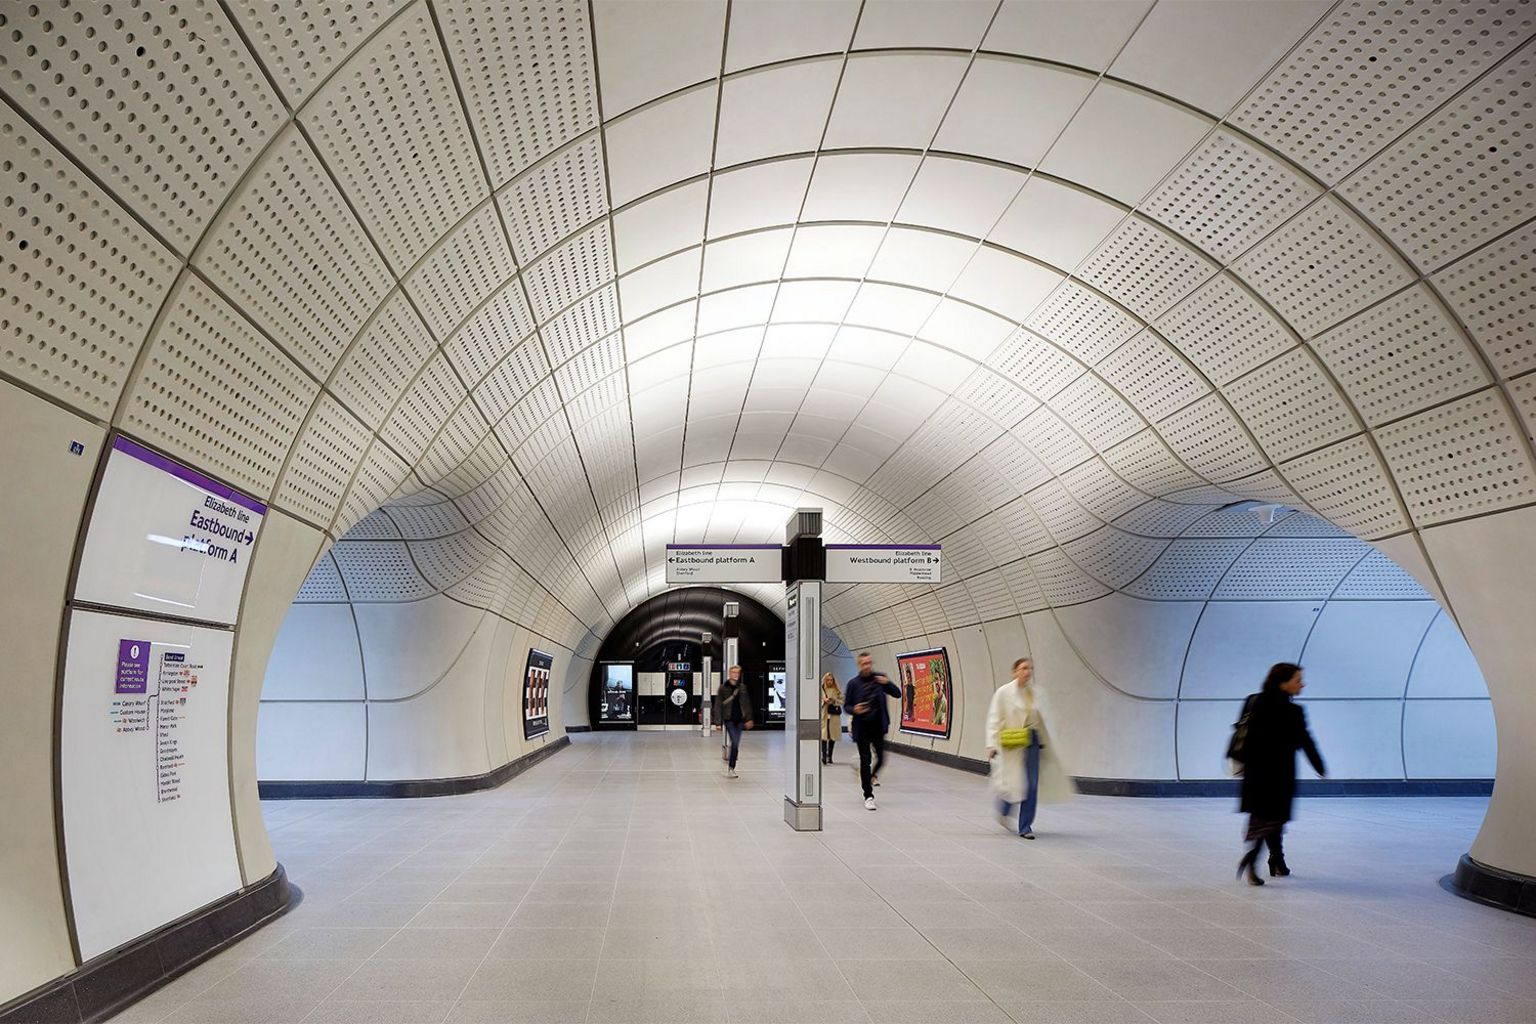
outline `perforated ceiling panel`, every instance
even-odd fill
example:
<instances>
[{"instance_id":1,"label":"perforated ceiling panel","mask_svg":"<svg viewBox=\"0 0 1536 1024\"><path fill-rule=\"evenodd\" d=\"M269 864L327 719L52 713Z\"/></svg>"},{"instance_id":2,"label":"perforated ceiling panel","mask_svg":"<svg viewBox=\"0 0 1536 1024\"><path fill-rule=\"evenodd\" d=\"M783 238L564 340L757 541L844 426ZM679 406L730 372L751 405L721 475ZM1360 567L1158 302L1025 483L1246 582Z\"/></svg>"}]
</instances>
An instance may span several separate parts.
<instances>
[{"instance_id":1,"label":"perforated ceiling panel","mask_svg":"<svg viewBox=\"0 0 1536 1024\"><path fill-rule=\"evenodd\" d=\"M1176 4L765 4L485 3L461 0L368 3L58 2L0 8L2 377L197 466L347 540L306 596L401 601L444 591L574 648L663 586L663 543L773 539L792 507L825 508L828 536L868 543L946 540L952 572L942 593L871 590L837 598L849 622L886 640L1123 593L1149 600L1312 599L1340 581L1350 600L1418 599L1376 563L1344 567L1345 530L1370 539L1536 504L1530 433L1536 364L1530 4L1343 3L1325 9L1226 4L1214 22ZM1316 569L1285 581L1277 553L1285 546ZM1214 30L1232 36L1232 53L1190 56ZM1262 524L1251 503L1284 506Z\"/></svg>"}]
</instances>

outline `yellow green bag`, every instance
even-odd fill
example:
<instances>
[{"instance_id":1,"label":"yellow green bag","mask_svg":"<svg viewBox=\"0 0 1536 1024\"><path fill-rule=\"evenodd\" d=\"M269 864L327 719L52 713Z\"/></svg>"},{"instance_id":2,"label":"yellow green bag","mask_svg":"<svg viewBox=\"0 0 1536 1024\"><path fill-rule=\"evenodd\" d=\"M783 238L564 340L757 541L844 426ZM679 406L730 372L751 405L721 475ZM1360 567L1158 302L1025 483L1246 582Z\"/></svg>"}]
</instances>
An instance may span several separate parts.
<instances>
[{"instance_id":1,"label":"yellow green bag","mask_svg":"<svg viewBox=\"0 0 1536 1024\"><path fill-rule=\"evenodd\" d=\"M1032 732L1028 726L1021 728L1004 728L999 733L999 744L1004 749L1016 749L1031 746Z\"/></svg>"}]
</instances>

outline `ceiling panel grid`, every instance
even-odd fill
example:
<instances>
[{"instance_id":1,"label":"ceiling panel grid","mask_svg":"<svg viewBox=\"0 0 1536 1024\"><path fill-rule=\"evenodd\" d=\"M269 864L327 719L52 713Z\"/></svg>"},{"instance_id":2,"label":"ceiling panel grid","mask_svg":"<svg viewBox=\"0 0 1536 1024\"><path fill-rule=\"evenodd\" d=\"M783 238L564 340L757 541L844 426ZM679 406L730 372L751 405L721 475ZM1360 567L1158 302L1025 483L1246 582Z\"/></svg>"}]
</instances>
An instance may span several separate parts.
<instances>
[{"instance_id":1,"label":"ceiling panel grid","mask_svg":"<svg viewBox=\"0 0 1536 1024\"><path fill-rule=\"evenodd\" d=\"M438 351L427 363L393 411L380 436L414 465L426 451L437 434L463 402L465 391L444 355Z\"/></svg>"},{"instance_id":2,"label":"ceiling panel grid","mask_svg":"<svg viewBox=\"0 0 1536 1024\"><path fill-rule=\"evenodd\" d=\"M1058 607L1085 602L1106 596L1111 591L1097 580L1087 574L1059 548L1038 555L1030 556L1027 560L1037 580L1042 593L1052 606Z\"/></svg>"},{"instance_id":3,"label":"ceiling panel grid","mask_svg":"<svg viewBox=\"0 0 1536 1024\"><path fill-rule=\"evenodd\" d=\"M1292 350L1226 386L1222 392L1271 458L1278 462L1342 439L1362 429L1349 405L1311 351L1303 347Z\"/></svg>"},{"instance_id":4,"label":"ceiling panel grid","mask_svg":"<svg viewBox=\"0 0 1536 1024\"><path fill-rule=\"evenodd\" d=\"M405 542L343 541L336 543L331 552L336 561L352 601L359 602L416 600L430 596L434 589L422 576L412 560Z\"/></svg>"},{"instance_id":5,"label":"ceiling panel grid","mask_svg":"<svg viewBox=\"0 0 1536 1024\"><path fill-rule=\"evenodd\" d=\"M1376 224L1422 269L1432 271L1480 244L1528 221L1536 211L1536 186L1521 172L1532 165L1536 146L1536 45L1529 44L1351 177L1339 191ZM1527 24L1536 29L1536 20L1527 16Z\"/></svg>"},{"instance_id":6,"label":"ceiling panel grid","mask_svg":"<svg viewBox=\"0 0 1536 1024\"><path fill-rule=\"evenodd\" d=\"M329 395L321 394L310 414L309 420L293 448L274 498L274 503L294 511L309 520L327 527L334 517L371 438L371 431Z\"/></svg>"},{"instance_id":7,"label":"ceiling panel grid","mask_svg":"<svg viewBox=\"0 0 1536 1024\"><path fill-rule=\"evenodd\" d=\"M1173 451L1200 476L1215 482L1231 481L1270 467L1265 458L1220 396L1211 395L1160 421L1156 426Z\"/></svg>"},{"instance_id":8,"label":"ceiling panel grid","mask_svg":"<svg viewBox=\"0 0 1536 1024\"><path fill-rule=\"evenodd\" d=\"M1146 423L1138 414L1117 392L1098 377L1090 373L1083 375L1050 400L1050 406L1076 427L1086 441L1097 451L1108 449L1132 436L1145 427Z\"/></svg>"},{"instance_id":9,"label":"ceiling panel grid","mask_svg":"<svg viewBox=\"0 0 1536 1024\"><path fill-rule=\"evenodd\" d=\"M1208 393L1210 385L1154 329L1145 328L1102 360L1097 369L1104 379L1146 419L1156 421Z\"/></svg>"},{"instance_id":10,"label":"ceiling panel grid","mask_svg":"<svg viewBox=\"0 0 1536 1024\"><path fill-rule=\"evenodd\" d=\"M7 4L0 8L0 66L5 93L51 128L52 136L182 254L190 253L219 206L287 116L282 105L216 0L132 4L133 18L118 5L71 0L41 4Z\"/></svg>"},{"instance_id":11,"label":"ceiling panel grid","mask_svg":"<svg viewBox=\"0 0 1536 1024\"><path fill-rule=\"evenodd\" d=\"M1090 366L1096 365L1142 326L1132 315L1078 282L1067 280L1059 287L1024 324ZM1048 394L1036 391L1044 399Z\"/></svg>"},{"instance_id":12,"label":"ceiling panel grid","mask_svg":"<svg viewBox=\"0 0 1536 1024\"><path fill-rule=\"evenodd\" d=\"M1080 505L1060 482L1053 481L1029 493L1025 498L1058 544L1063 544L1093 532L1104 524Z\"/></svg>"},{"instance_id":13,"label":"ceiling panel grid","mask_svg":"<svg viewBox=\"0 0 1536 1024\"><path fill-rule=\"evenodd\" d=\"M412 0L374 0L364 6L342 0L311 0L303 4L278 4L265 0L235 0L228 6L291 107L298 107L364 41Z\"/></svg>"},{"instance_id":14,"label":"ceiling panel grid","mask_svg":"<svg viewBox=\"0 0 1536 1024\"><path fill-rule=\"evenodd\" d=\"M1489 379L1474 351L1431 293L1420 285L1386 300L1316 339L1311 345L1348 394L1351 403L1368 425L1377 426L1488 385Z\"/></svg>"},{"instance_id":15,"label":"ceiling panel grid","mask_svg":"<svg viewBox=\"0 0 1536 1024\"><path fill-rule=\"evenodd\" d=\"M1182 536L1191 525L1205 516L1210 510L1197 506L1153 499L1120 517L1114 524L1119 528L1146 536L1172 538Z\"/></svg>"},{"instance_id":16,"label":"ceiling panel grid","mask_svg":"<svg viewBox=\"0 0 1536 1024\"><path fill-rule=\"evenodd\" d=\"M436 348L436 343L404 294L397 290L386 299L340 361L330 381L329 389L372 429L381 427L406 387L417 375Z\"/></svg>"},{"instance_id":17,"label":"ceiling panel grid","mask_svg":"<svg viewBox=\"0 0 1536 1024\"><path fill-rule=\"evenodd\" d=\"M598 121L595 69L590 24L582 7L558 0L522 0L516 3L485 3L474 0L435 0L448 48L479 144L497 187L570 140L594 128Z\"/></svg>"},{"instance_id":18,"label":"ceiling panel grid","mask_svg":"<svg viewBox=\"0 0 1536 1024\"><path fill-rule=\"evenodd\" d=\"M198 278L184 274L170 308L157 330L146 360L128 394L122 425L140 438L260 496L270 495L284 460L319 389L309 377Z\"/></svg>"},{"instance_id":19,"label":"ceiling panel grid","mask_svg":"<svg viewBox=\"0 0 1536 1024\"><path fill-rule=\"evenodd\" d=\"M1115 590L1124 590L1127 584L1141 576L1158 558L1169 542L1141 537L1107 526L1093 534L1065 545L1064 549L1068 556L1089 574Z\"/></svg>"},{"instance_id":20,"label":"ceiling panel grid","mask_svg":"<svg viewBox=\"0 0 1536 1024\"><path fill-rule=\"evenodd\" d=\"M1520 229L1470 255L1435 276L1434 282L1498 373L1510 378L1536 368L1536 290L1536 220Z\"/></svg>"},{"instance_id":21,"label":"ceiling panel grid","mask_svg":"<svg viewBox=\"0 0 1536 1024\"><path fill-rule=\"evenodd\" d=\"M1357 437L1287 462L1281 467L1288 481L1313 509L1361 537L1380 538L1403 532L1409 524L1386 471L1371 442L1364 437Z\"/></svg>"},{"instance_id":22,"label":"ceiling panel grid","mask_svg":"<svg viewBox=\"0 0 1536 1024\"><path fill-rule=\"evenodd\" d=\"M1145 573L1122 588L1128 595L1150 600L1207 600L1229 568L1249 545L1250 541L1234 539L1176 539L1171 541Z\"/></svg>"},{"instance_id":23,"label":"ceiling panel grid","mask_svg":"<svg viewBox=\"0 0 1536 1024\"><path fill-rule=\"evenodd\" d=\"M1357 539L1282 539L1260 538L1248 546L1222 579L1213 595L1213 600L1326 600L1370 549Z\"/></svg>"},{"instance_id":24,"label":"ceiling panel grid","mask_svg":"<svg viewBox=\"0 0 1536 1024\"><path fill-rule=\"evenodd\" d=\"M300 587L294 601L296 603L329 603L344 602L349 599L340 574L328 550L318 558Z\"/></svg>"},{"instance_id":25,"label":"ceiling panel grid","mask_svg":"<svg viewBox=\"0 0 1536 1024\"><path fill-rule=\"evenodd\" d=\"M315 376L327 378L358 330L394 285L388 270L299 130L290 127L269 147L224 208L194 260L194 265ZM336 274L337 267L347 267L347 274Z\"/></svg>"},{"instance_id":26,"label":"ceiling panel grid","mask_svg":"<svg viewBox=\"0 0 1536 1024\"><path fill-rule=\"evenodd\" d=\"M982 622L992 621L1017 615L1017 608L1003 572L999 569L993 569L966 579L964 583L973 603L977 619Z\"/></svg>"},{"instance_id":27,"label":"ceiling panel grid","mask_svg":"<svg viewBox=\"0 0 1536 1024\"><path fill-rule=\"evenodd\" d=\"M507 352L481 379L465 374L470 379L480 379L472 394L489 422L496 424L527 399L534 397L542 386L547 394L553 395L556 390L538 338L529 338L520 343L511 342L505 337L497 337L468 328L453 339L459 344L448 347L449 354L462 371L488 358L498 349ZM487 331L506 325L505 319L498 324L488 316L485 325Z\"/></svg>"},{"instance_id":28,"label":"ceiling panel grid","mask_svg":"<svg viewBox=\"0 0 1536 1024\"><path fill-rule=\"evenodd\" d=\"M1499 3L1383 3L1353 0L1339 5L1303 42L1296 52L1268 76L1232 116L1233 123L1259 137L1328 182L1336 182L1517 46L1534 28L1529 4L1509 0Z\"/></svg>"},{"instance_id":29,"label":"ceiling panel grid","mask_svg":"<svg viewBox=\"0 0 1536 1024\"><path fill-rule=\"evenodd\" d=\"M1102 457L1112 470L1130 486L1148 495L1157 497L1202 484L1201 479L1182 463L1156 430L1146 429L1104 453Z\"/></svg>"},{"instance_id":30,"label":"ceiling panel grid","mask_svg":"<svg viewBox=\"0 0 1536 1024\"><path fill-rule=\"evenodd\" d=\"M1422 527L1463 517L1536 502L1536 480L1522 428L1515 422L1501 393L1487 390L1419 414L1375 432L1416 525Z\"/></svg>"},{"instance_id":31,"label":"ceiling panel grid","mask_svg":"<svg viewBox=\"0 0 1536 1024\"><path fill-rule=\"evenodd\" d=\"M1158 321L1157 328L1176 350L1196 366L1214 385L1224 385L1297 344L1293 334L1246 289L1228 274L1222 274L1203 286Z\"/></svg>"},{"instance_id":32,"label":"ceiling panel grid","mask_svg":"<svg viewBox=\"0 0 1536 1024\"><path fill-rule=\"evenodd\" d=\"M470 213L489 193L447 62L440 48L427 4L420 2L393 20L349 60L300 112L300 119L398 275L403 274L448 231Z\"/></svg>"},{"instance_id":33,"label":"ceiling panel grid","mask_svg":"<svg viewBox=\"0 0 1536 1024\"><path fill-rule=\"evenodd\" d=\"M1313 200L1320 191L1294 168L1228 129L1219 129L1139 206L1141 210L1225 263L1232 262Z\"/></svg>"},{"instance_id":34,"label":"ceiling panel grid","mask_svg":"<svg viewBox=\"0 0 1536 1024\"><path fill-rule=\"evenodd\" d=\"M1022 558L1015 562L1002 566L1000 570L1007 584L1015 605L1020 614L1027 614L1050 606L1028 558Z\"/></svg>"},{"instance_id":35,"label":"ceiling panel grid","mask_svg":"<svg viewBox=\"0 0 1536 1024\"><path fill-rule=\"evenodd\" d=\"M5 107L0 107L0 138L5 139L5 157L0 172L0 233L8 242L0 267L0 308L5 309L5 340L0 350L0 369L10 376L100 420L110 419L135 358L179 269L172 254L57 150ZM79 231L80 224L90 224L90 232Z\"/></svg>"},{"instance_id":36,"label":"ceiling panel grid","mask_svg":"<svg viewBox=\"0 0 1536 1024\"><path fill-rule=\"evenodd\" d=\"M1061 475L1060 482L1076 500L1100 520L1108 522L1148 500L1148 495L1130 486L1113 471L1103 460L1097 458Z\"/></svg>"},{"instance_id":37,"label":"ceiling panel grid","mask_svg":"<svg viewBox=\"0 0 1536 1024\"><path fill-rule=\"evenodd\" d=\"M403 283L437 338L448 338L470 314L514 277L517 269L510 252L495 208L486 202L441 240L421 261ZM515 287L507 287L503 293L518 291Z\"/></svg>"},{"instance_id":38,"label":"ceiling panel grid","mask_svg":"<svg viewBox=\"0 0 1536 1024\"><path fill-rule=\"evenodd\" d=\"M1152 320L1189 294L1217 271L1217 266L1195 249L1143 217L1132 215L1075 273L1080 280L1104 293L1143 320Z\"/></svg>"},{"instance_id":39,"label":"ceiling panel grid","mask_svg":"<svg viewBox=\"0 0 1536 1024\"><path fill-rule=\"evenodd\" d=\"M409 465L402 460L381 440L375 439L353 478L339 514L331 530L333 537L340 537L357 522L378 508L407 478L410 471Z\"/></svg>"}]
</instances>

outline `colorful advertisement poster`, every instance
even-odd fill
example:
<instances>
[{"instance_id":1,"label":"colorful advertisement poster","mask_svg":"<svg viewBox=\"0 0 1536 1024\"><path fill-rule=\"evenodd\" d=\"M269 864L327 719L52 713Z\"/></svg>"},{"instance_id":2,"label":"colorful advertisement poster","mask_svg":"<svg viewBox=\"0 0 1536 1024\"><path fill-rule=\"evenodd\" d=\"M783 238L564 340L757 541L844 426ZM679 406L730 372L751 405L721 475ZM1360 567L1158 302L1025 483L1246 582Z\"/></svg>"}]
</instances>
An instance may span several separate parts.
<instances>
[{"instance_id":1,"label":"colorful advertisement poster","mask_svg":"<svg viewBox=\"0 0 1536 1024\"><path fill-rule=\"evenodd\" d=\"M524 693L524 721L525 739L530 739L549 732L549 707L553 656L530 648L525 672Z\"/></svg>"},{"instance_id":2,"label":"colorful advertisement poster","mask_svg":"<svg viewBox=\"0 0 1536 1024\"><path fill-rule=\"evenodd\" d=\"M632 663L603 663L602 667L602 690L599 707L599 721L604 724L629 725L635 722L634 668Z\"/></svg>"},{"instance_id":3,"label":"colorful advertisement poster","mask_svg":"<svg viewBox=\"0 0 1536 1024\"><path fill-rule=\"evenodd\" d=\"M952 699L952 679L946 650L941 648L898 655L897 659L898 675L897 685L901 692L900 732L949 739Z\"/></svg>"},{"instance_id":4,"label":"colorful advertisement poster","mask_svg":"<svg viewBox=\"0 0 1536 1024\"><path fill-rule=\"evenodd\" d=\"M768 698L767 721L781 723L785 721L787 698L786 692L787 678L785 670L779 667L769 668L768 675Z\"/></svg>"}]
</instances>

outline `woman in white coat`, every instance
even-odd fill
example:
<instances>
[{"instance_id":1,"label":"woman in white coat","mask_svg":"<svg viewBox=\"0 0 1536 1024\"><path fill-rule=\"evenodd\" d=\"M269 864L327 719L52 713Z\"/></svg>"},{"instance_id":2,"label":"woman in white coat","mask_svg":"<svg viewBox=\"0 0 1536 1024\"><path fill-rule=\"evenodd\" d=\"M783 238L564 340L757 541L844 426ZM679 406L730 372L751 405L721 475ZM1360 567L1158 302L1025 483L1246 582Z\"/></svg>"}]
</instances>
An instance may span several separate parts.
<instances>
[{"instance_id":1,"label":"woman in white coat","mask_svg":"<svg viewBox=\"0 0 1536 1024\"><path fill-rule=\"evenodd\" d=\"M1010 812L1018 807L1017 831L1022 838L1035 840L1032 828L1038 802L1062 801L1071 795L1072 787L1059 758L1048 729L1043 696L1032 681L1032 661L1022 657L1013 664L1013 678L994 693L988 712L986 741L987 755L991 765L991 780L997 804L999 821L1011 831ZM1028 745L1004 747L1001 737L1005 730L1021 730L1030 729Z\"/></svg>"}]
</instances>

